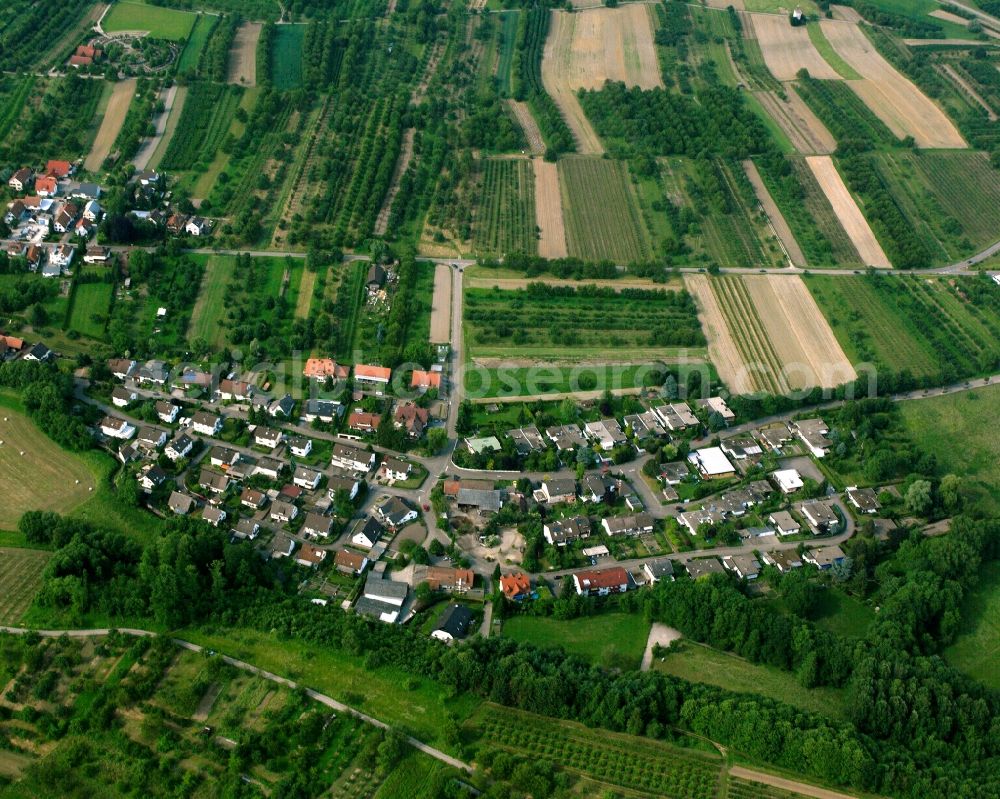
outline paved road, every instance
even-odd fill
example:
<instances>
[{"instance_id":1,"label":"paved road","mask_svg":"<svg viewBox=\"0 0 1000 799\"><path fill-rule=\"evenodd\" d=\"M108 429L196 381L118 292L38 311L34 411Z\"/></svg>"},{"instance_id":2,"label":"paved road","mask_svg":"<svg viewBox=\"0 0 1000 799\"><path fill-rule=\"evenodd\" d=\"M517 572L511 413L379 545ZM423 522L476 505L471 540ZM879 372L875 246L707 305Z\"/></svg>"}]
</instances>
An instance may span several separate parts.
<instances>
[{"instance_id":1,"label":"paved road","mask_svg":"<svg viewBox=\"0 0 1000 799\"><path fill-rule=\"evenodd\" d=\"M340 712L349 714L369 724L385 730L391 729L388 724L315 690L302 686L296 682L262 669L250 663L224 655L220 655L223 661L232 666L293 690L300 688L312 699ZM112 628L100 628L81 630L32 630L24 628L2 626L0 632L15 634L36 633L44 637L60 637L64 635L71 637L83 637L104 636L110 634ZM416 749L454 768L468 772L472 770L471 766L411 736L406 736L407 742ZM182 639L172 638L175 644L185 649L195 652L204 652L204 647ZM156 636L155 632L121 627L118 632L141 637Z\"/></svg>"}]
</instances>

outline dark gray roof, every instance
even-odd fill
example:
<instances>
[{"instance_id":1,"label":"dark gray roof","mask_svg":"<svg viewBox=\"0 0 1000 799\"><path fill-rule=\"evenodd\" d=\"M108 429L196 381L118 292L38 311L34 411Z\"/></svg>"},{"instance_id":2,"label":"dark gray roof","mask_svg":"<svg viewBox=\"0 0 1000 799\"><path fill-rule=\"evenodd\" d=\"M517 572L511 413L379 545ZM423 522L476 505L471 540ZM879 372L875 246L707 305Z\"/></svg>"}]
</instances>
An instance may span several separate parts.
<instances>
[{"instance_id":1,"label":"dark gray roof","mask_svg":"<svg viewBox=\"0 0 1000 799\"><path fill-rule=\"evenodd\" d=\"M446 632L454 639L460 639L465 637L472 622L473 615L469 608L463 605L453 604L446 609L434 630Z\"/></svg>"}]
</instances>

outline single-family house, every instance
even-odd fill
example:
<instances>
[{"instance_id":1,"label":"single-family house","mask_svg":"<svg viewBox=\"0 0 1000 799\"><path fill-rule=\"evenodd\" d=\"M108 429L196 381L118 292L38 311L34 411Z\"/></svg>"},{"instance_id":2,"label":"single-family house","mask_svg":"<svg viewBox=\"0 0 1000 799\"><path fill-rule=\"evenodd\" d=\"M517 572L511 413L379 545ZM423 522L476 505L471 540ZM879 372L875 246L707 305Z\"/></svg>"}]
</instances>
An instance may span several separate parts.
<instances>
[{"instance_id":1,"label":"single-family house","mask_svg":"<svg viewBox=\"0 0 1000 799\"><path fill-rule=\"evenodd\" d=\"M788 573L794 569L802 567L802 560L794 549L788 549L784 550L776 550L762 553L762 559L765 564L775 567L781 573Z\"/></svg>"},{"instance_id":2,"label":"single-family house","mask_svg":"<svg viewBox=\"0 0 1000 799\"><path fill-rule=\"evenodd\" d=\"M489 451L499 451L503 448L500 442L495 436L489 436L485 437L471 437L465 439L465 445L469 452L473 454L479 454Z\"/></svg>"},{"instance_id":3,"label":"single-family house","mask_svg":"<svg viewBox=\"0 0 1000 799\"><path fill-rule=\"evenodd\" d=\"M260 526L258 522L252 518L248 517L239 520L233 529L233 538L242 539L254 540L260 532Z\"/></svg>"},{"instance_id":4,"label":"single-family house","mask_svg":"<svg viewBox=\"0 0 1000 799\"><path fill-rule=\"evenodd\" d=\"M381 469L385 478L390 480L397 481L406 480L412 471L412 464L393 457L385 457L382 462Z\"/></svg>"},{"instance_id":5,"label":"single-family house","mask_svg":"<svg viewBox=\"0 0 1000 799\"><path fill-rule=\"evenodd\" d=\"M99 222L102 214L102 208L96 199L86 202L83 213L83 218L90 222L95 223Z\"/></svg>"},{"instance_id":6,"label":"single-family house","mask_svg":"<svg viewBox=\"0 0 1000 799\"><path fill-rule=\"evenodd\" d=\"M573 575L574 586L578 595L592 595L603 596L614 593L624 593L629 589L630 577L623 567L610 567L610 568L581 571Z\"/></svg>"},{"instance_id":7,"label":"single-family house","mask_svg":"<svg viewBox=\"0 0 1000 799\"><path fill-rule=\"evenodd\" d=\"M252 441L253 445L265 448L271 450L280 445L284 437L283 431L258 425L254 430Z\"/></svg>"},{"instance_id":8,"label":"single-family house","mask_svg":"<svg viewBox=\"0 0 1000 799\"><path fill-rule=\"evenodd\" d=\"M427 426L429 418L429 411L412 403L408 402L398 405L394 413L394 423L397 428L405 429L411 438L419 438Z\"/></svg>"},{"instance_id":9,"label":"single-family house","mask_svg":"<svg viewBox=\"0 0 1000 799\"><path fill-rule=\"evenodd\" d=\"M290 452L294 456L302 458L308 457L312 450L312 440L303 436L293 436L288 439L287 443Z\"/></svg>"},{"instance_id":10,"label":"single-family house","mask_svg":"<svg viewBox=\"0 0 1000 799\"><path fill-rule=\"evenodd\" d=\"M302 417L303 421L310 423L316 421L330 423L344 412L344 406L340 403L332 400L318 399L310 399L306 401Z\"/></svg>"},{"instance_id":11,"label":"single-family house","mask_svg":"<svg viewBox=\"0 0 1000 799\"><path fill-rule=\"evenodd\" d=\"M254 387L246 381L235 380L226 378L219 382L219 386L216 393L221 400L226 401L244 401L252 397Z\"/></svg>"},{"instance_id":12,"label":"single-family house","mask_svg":"<svg viewBox=\"0 0 1000 799\"><path fill-rule=\"evenodd\" d=\"M82 182L70 191L70 195L75 198L86 201L99 199L102 192L101 188L98 184L90 182Z\"/></svg>"},{"instance_id":13,"label":"single-family house","mask_svg":"<svg viewBox=\"0 0 1000 799\"><path fill-rule=\"evenodd\" d=\"M678 461L660 464L659 467L660 478L668 485L673 486L678 485L689 477L691 473L686 463L682 461Z\"/></svg>"},{"instance_id":14,"label":"single-family house","mask_svg":"<svg viewBox=\"0 0 1000 799\"><path fill-rule=\"evenodd\" d=\"M627 442L627 438L616 419L605 419L586 423L584 429L586 435L597 442L603 450L610 450Z\"/></svg>"},{"instance_id":15,"label":"single-family house","mask_svg":"<svg viewBox=\"0 0 1000 799\"><path fill-rule=\"evenodd\" d=\"M720 447L709 447L696 450L688 456L689 462L693 464L705 479L720 479L736 476L736 470Z\"/></svg>"},{"instance_id":16,"label":"single-family house","mask_svg":"<svg viewBox=\"0 0 1000 799\"><path fill-rule=\"evenodd\" d=\"M34 177L34 173L30 168L22 167L15 171L8 181L8 186L18 193L26 191L31 184Z\"/></svg>"},{"instance_id":17,"label":"single-family house","mask_svg":"<svg viewBox=\"0 0 1000 799\"><path fill-rule=\"evenodd\" d=\"M576 501L576 483L574 479L570 478L557 478L543 481L541 491L545 501L551 504L566 503L570 503Z\"/></svg>"},{"instance_id":18,"label":"single-family house","mask_svg":"<svg viewBox=\"0 0 1000 799\"><path fill-rule=\"evenodd\" d=\"M225 510L221 508L213 506L206 506L202 513L202 518L212 526L217 527L227 518L227 514Z\"/></svg>"},{"instance_id":19,"label":"single-family house","mask_svg":"<svg viewBox=\"0 0 1000 799\"><path fill-rule=\"evenodd\" d=\"M351 537L351 543L357 546L369 549L373 547L382 539L386 532L385 528L373 517L366 517L363 521L359 520L355 524Z\"/></svg>"},{"instance_id":20,"label":"single-family house","mask_svg":"<svg viewBox=\"0 0 1000 799\"><path fill-rule=\"evenodd\" d=\"M192 429L199 434L209 436L213 436L219 433L223 427L223 421L219 416L203 411L196 411L192 417Z\"/></svg>"},{"instance_id":21,"label":"single-family house","mask_svg":"<svg viewBox=\"0 0 1000 799\"><path fill-rule=\"evenodd\" d=\"M778 488L782 493L787 494L793 493L803 487L804 483L798 471L792 468L774 471L771 475L771 477Z\"/></svg>"},{"instance_id":22,"label":"single-family house","mask_svg":"<svg viewBox=\"0 0 1000 799\"><path fill-rule=\"evenodd\" d=\"M452 604L444 611L435 628L431 633L431 637L448 643L466 638L473 621L473 615L470 609L464 605Z\"/></svg>"},{"instance_id":23,"label":"single-family house","mask_svg":"<svg viewBox=\"0 0 1000 799\"><path fill-rule=\"evenodd\" d=\"M136 427L126 420L110 416L105 416L100 423L100 429L103 434L108 437L123 440L131 439L136 433Z\"/></svg>"},{"instance_id":24,"label":"single-family house","mask_svg":"<svg viewBox=\"0 0 1000 799\"><path fill-rule=\"evenodd\" d=\"M115 379L123 381L134 373L137 363L133 360L122 358L113 358L106 362L107 368Z\"/></svg>"},{"instance_id":25,"label":"single-family house","mask_svg":"<svg viewBox=\"0 0 1000 799\"><path fill-rule=\"evenodd\" d=\"M654 520L650 514L644 512L633 515L603 518L601 524L606 534L610 536L633 536L647 534L653 532Z\"/></svg>"},{"instance_id":26,"label":"single-family house","mask_svg":"<svg viewBox=\"0 0 1000 799\"><path fill-rule=\"evenodd\" d=\"M271 480L277 480L285 466L281 461L271 458L261 458L253 468L253 475L261 475Z\"/></svg>"},{"instance_id":27,"label":"single-family house","mask_svg":"<svg viewBox=\"0 0 1000 799\"><path fill-rule=\"evenodd\" d=\"M386 270L380 265L376 264L372 264L368 271L366 279L366 287L369 293L375 294L385 283L387 276Z\"/></svg>"},{"instance_id":28,"label":"single-family house","mask_svg":"<svg viewBox=\"0 0 1000 799\"><path fill-rule=\"evenodd\" d=\"M424 579L432 591L445 591L455 593L466 593L474 587L475 575L471 569L465 569L440 566L427 566L425 572Z\"/></svg>"},{"instance_id":29,"label":"single-family house","mask_svg":"<svg viewBox=\"0 0 1000 799\"><path fill-rule=\"evenodd\" d=\"M712 557L687 561L684 565L689 575L693 579L698 579L715 574L724 574L725 570L720 561L716 558Z\"/></svg>"},{"instance_id":30,"label":"single-family house","mask_svg":"<svg viewBox=\"0 0 1000 799\"><path fill-rule=\"evenodd\" d=\"M223 445L215 445L211 450L209 454L209 458L211 465L225 470L229 469L240 460L240 453L236 450Z\"/></svg>"},{"instance_id":31,"label":"single-family house","mask_svg":"<svg viewBox=\"0 0 1000 799\"><path fill-rule=\"evenodd\" d=\"M586 441L579 427L574 424L566 424L568 425L553 426L546 429L545 434L555 445L559 452L577 449L586 445Z\"/></svg>"},{"instance_id":32,"label":"single-family house","mask_svg":"<svg viewBox=\"0 0 1000 799\"><path fill-rule=\"evenodd\" d=\"M331 534L333 526L333 521L331 518L315 512L307 512L301 530L303 534L311 536L327 538Z\"/></svg>"},{"instance_id":33,"label":"single-family house","mask_svg":"<svg viewBox=\"0 0 1000 799\"><path fill-rule=\"evenodd\" d=\"M526 455L534 451L543 451L546 447L546 443L538 429L534 426L520 428L507 431L507 435L511 438L518 453L522 455Z\"/></svg>"},{"instance_id":34,"label":"single-family house","mask_svg":"<svg viewBox=\"0 0 1000 799\"><path fill-rule=\"evenodd\" d=\"M671 431L683 430L688 427L695 426L699 424L698 420L687 404L683 402L678 402L670 404L666 404L652 408L665 426Z\"/></svg>"},{"instance_id":35,"label":"single-family house","mask_svg":"<svg viewBox=\"0 0 1000 799\"><path fill-rule=\"evenodd\" d=\"M387 623L395 623L401 608L408 594L408 584L384 578L384 574L370 574L365 581L362 598L355 604L355 611L378 619Z\"/></svg>"},{"instance_id":36,"label":"single-family house","mask_svg":"<svg viewBox=\"0 0 1000 799\"><path fill-rule=\"evenodd\" d=\"M589 537L592 529L590 519L584 516L579 516L570 518L554 520L543 525L543 534L548 544L556 546L564 546L575 541Z\"/></svg>"},{"instance_id":37,"label":"single-family house","mask_svg":"<svg viewBox=\"0 0 1000 799\"><path fill-rule=\"evenodd\" d=\"M270 416L276 418L280 417L285 418L291 417L295 406L295 399L287 393L281 397L271 400L267 406L267 411Z\"/></svg>"},{"instance_id":38,"label":"single-family house","mask_svg":"<svg viewBox=\"0 0 1000 799\"><path fill-rule=\"evenodd\" d=\"M725 515L720 511L710 508L704 508L696 510L680 513L677 517L677 521L693 535L699 535L699 529L704 525L708 525L713 528L725 520Z\"/></svg>"},{"instance_id":39,"label":"single-family house","mask_svg":"<svg viewBox=\"0 0 1000 799\"><path fill-rule=\"evenodd\" d=\"M837 545L829 545L812 549L808 549L803 552L802 557L804 562L814 566L820 570L829 570L834 564L842 562L846 557L842 549Z\"/></svg>"},{"instance_id":40,"label":"single-family house","mask_svg":"<svg viewBox=\"0 0 1000 799\"><path fill-rule=\"evenodd\" d=\"M335 567L340 572L351 575L358 575L362 573L368 564L368 558L362 554L345 549L341 549L336 552L334 561Z\"/></svg>"},{"instance_id":41,"label":"single-family house","mask_svg":"<svg viewBox=\"0 0 1000 799\"><path fill-rule=\"evenodd\" d=\"M141 488L148 492L153 490L166 481L168 476L157 464L146 463L137 475L138 482Z\"/></svg>"},{"instance_id":42,"label":"single-family house","mask_svg":"<svg viewBox=\"0 0 1000 799\"><path fill-rule=\"evenodd\" d=\"M136 444L148 450L154 451L158 450L166 444L167 438L167 432L151 426L143 426L138 431Z\"/></svg>"},{"instance_id":43,"label":"single-family house","mask_svg":"<svg viewBox=\"0 0 1000 799\"><path fill-rule=\"evenodd\" d=\"M817 458L823 458L833 442L827 436L829 428L825 421L819 418L811 418L802 420L793 421L791 425L793 430L806 446L810 453Z\"/></svg>"},{"instance_id":44,"label":"single-family house","mask_svg":"<svg viewBox=\"0 0 1000 799\"><path fill-rule=\"evenodd\" d=\"M230 479L227 475L204 468L202 468L199 475L199 485L203 490L218 494L223 494L229 489L230 483Z\"/></svg>"},{"instance_id":45,"label":"single-family house","mask_svg":"<svg viewBox=\"0 0 1000 799\"><path fill-rule=\"evenodd\" d=\"M800 525L788 511L777 511L770 514L767 521L772 524L780 536L786 536L796 534L800 531Z\"/></svg>"},{"instance_id":46,"label":"single-family house","mask_svg":"<svg viewBox=\"0 0 1000 799\"><path fill-rule=\"evenodd\" d=\"M116 386L112 391L111 396L112 402L115 407L123 408L127 407L138 399L138 395L136 391L120 386Z\"/></svg>"},{"instance_id":47,"label":"single-family house","mask_svg":"<svg viewBox=\"0 0 1000 799\"><path fill-rule=\"evenodd\" d=\"M351 413L348 418L348 428L354 431L364 433L370 433L377 430L381 422L381 415L369 412L357 411Z\"/></svg>"},{"instance_id":48,"label":"single-family house","mask_svg":"<svg viewBox=\"0 0 1000 799\"><path fill-rule=\"evenodd\" d=\"M501 575L499 582L501 591L507 600L511 601L522 601L531 597L532 592L530 578L524 573L520 571L505 575Z\"/></svg>"},{"instance_id":49,"label":"single-family house","mask_svg":"<svg viewBox=\"0 0 1000 799\"><path fill-rule=\"evenodd\" d=\"M169 377L169 370L166 363L162 360L152 359L143 364L139 369L138 376L138 380L140 384L151 384L161 386L165 384Z\"/></svg>"},{"instance_id":50,"label":"single-family house","mask_svg":"<svg viewBox=\"0 0 1000 799\"><path fill-rule=\"evenodd\" d=\"M274 559L289 557L294 551L296 543L293 539L286 535L279 532L274 537L271 543L269 553L271 558Z\"/></svg>"},{"instance_id":51,"label":"single-family house","mask_svg":"<svg viewBox=\"0 0 1000 799\"><path fill-rule=\"evenodd\" d=\"M586 473L581 481L580 497L583 502L597 503L612 500L617 490L617 482L606 475L594 473Z\"/></svg>"},{"instance_id":52,"label":"single-family house","mask_svg":"<svg viewBox=\"0 0 1000 799\"><path fill-rule=\"evenodd\" d=\"M177 491L173 491L168 500L168 508L174 513L178 515L186 515L195 507L195 501L191 496Z\"/></svg>"},{"instance_id":53,"label":"single-family house","mask_svg":"<svg viewBox=\"0 0 1000 799\"><path fill-rule=\"evenodd\" d=\"M442 372L438 371L430 371L414 370L411 379L410 388L416 389L422 393L432 389L439 390L442 382Z\"/></svg>"},{"instance_id":54,"label":"single-family house","mask_svg":"<svg viewBox=\"0 0 1000 799\"><path fill-rule=\"evenodd\" d=\"M208 235L211 231L211 222L207 219L196 216L189 219L184 226L185 233L192 236L198 237Z\"/></svg>"},{"instance_id":55,"label":"single-family house","mask_svg":"<svg viewBox=\"0 0 1000 799\"><path fill-rule=\"evenodd\" d=\"M376 395L381 395L387 387L391 378L391 369L389 368L371 365L356 365L354 369L354 377L355 385L361 388L366 388L373 391Z\"/></svg>"},{"instance_id":56,"label":"single-family house","mask_svg":"<svg viewBox=\"0 0 1000 799\"><path fill-rule=\"evenodd\" d=\"M272 503L270 510L270 516L271 520L280 524L288 523L296 518L299 511L297 506L291 503L280 500L277 500Z\"/></svg>"},{"instance_id":57,"label":"single-family house","mask_svg":"<svg viewBox=\"0 0 1000 799\"><path fill-rule=\"evenodd\" d=\"M296 468L293 474L293 483L298 486L308 490L315 490L319 485L323 476L321 472L299 465Z\"/></svg>"},{"instance_id":58,"label":"single-family house","mask_svg":"<svg viewBox=\"0 0 1000 799\"><path fill-rule=\"evenodd\" d=\"M188 456L194 445L194 440L185 433L180 433L167 445L164 451L166 455L172 462Z\"/></svg>"},{"instance_id":59,"label":"single-family house","mask_svg":"<svg viewBox=\"0 0 1000 799\"><path fill-rule=\"evenodd\" d=\"M654 584L664 580L669 582L674 580L673 561L669 558L659 558L654 560L646 561L643 565L643 570L649 583Z\"/></svg>"},{"instance_id":60,"label":"single-family house","mask_svg":"<svg viewBox=\"0 0 1000 799\"><path fill-rule=\"evenodd\" d=\"M86 250L83 259L85 263L92 264L104 264L108 262L112 256L110 248L102 245L89 245Z\"/></svg>"},{"instance_id":61,"label":"single-family house","mask_svg":"<svg viewBox=\"0 0 1000 799\"><path fill-rule=\"evenodd\" d=\"M58 194L59 186L58 181L55 177L48 175L36 177L34 184L34 193L41 197L53 197Z\"/></svg>"},{"instance_id":62,"label":"single-family house","mask_svg":"<svg viewBox=\"0 0 1000 799\"><path fill-rule=\"evenodd\" d=\"M349 375L349 367L338 365L333 359L327 358L309 358L306 362L303 373L307 378L313 378L324 380L329 377L336 379L346 379Z\"/></svg>"},{"instance_id":63,"label":"single-family house","mask_svg":"<svg viewBox=\"0 0 1000 799\"><path fill-rule=\"evenodd\" d=\"M832 504L826 501L814 499L803 502L798 508L816 535L833 531L839 525L839 519L833 509Z\"/></svg>"},{"instance_id":64,"label":"single-family house","mask_svg":"<svg viewBox=\"0 0 1000 799\"><path fill-rule=\"evenodd\" d=\"M42 342L37 342L27 350L23 356L24 360L42 362L49 361L54 355L53 351Z\"/></svg>"},{"instance_id":65,"label":"single-family house","mask_svg":"<svg viewBox=\"0 0 1000 799\"><path fill-rule=\"evenodd\" d=\"M240 497L240 501L243 506L253 510L259 510L266 504L267 496L264 492L253 488L247 487L242 490Z\"/></svg>"},{"instance_id":66,"label":"single-family house","mask_svg":"<svg viewBox=\"0 0 1000 799\"><path fill-rule=\"evenodd\" d=\"M763 454L763 450L759 443L750 435L742 435L728 438L721 441L720 447L727 457L734 461L740 461L759 458Z\"/></svg>"},{"instance_id":67,"label":"single-family house","mask_svg":"<svg viewBox=\"0 0 1000 799\"><path fill-rule=\"evenodd\" d=\"M875 491L870 488L859 488L855 486L851 486L846 488L846 498L858 511L864 514L875 514L881 507Z\"/></svg>"},{"instance_id":68,"label":"single-family house","mask_svg":"<svg viewBox=\"0 0 1000 799\"><path fill-rule=\"evenodd\" d=\"M60 269L67 269L71 264L75 253L75 249L71 244L65 243L53 245L48 252L48 265Z\"/></svg>"},{"instance_id":69,"label":"single-family house","mask_svg":"<svg viewBox=\"0 0 1000 799\"><path fill-rule=\"evenodd\" d=\"M338 443L334 447L332 455L332 466L359 472L368 472L375 466L376 456L374 452L370 452L347 445Z\"/></svg>"},{"instance_id":70,"label":"single-family house","mask_svg":"<svg viewBox=\"0 0 1000 799\"><path fill-rule=\"evenodd\" d=\"M316 547L310 544L303 544L295 558L296 564L311 568L315 568L323 562L327 555L327 551Z\"/></svg>"},{"instance_id":71,"label":"single-family house","mask_svg":"<svg viewBox=\"0 0 1000 799\"><path fill-rule=\"evenodd\" d=\"M386 502L376 508L376 512L383 523L393 529L397 529L409 522L418 518L418 511L409 507L399 497L390 497Z\"/></svg>"},{"instance_id":72,"label":"single-family house","mask_svg":"<svg viewBox=\"0 0 1000 799\"><path fill-rule=\"evenodd\" d=\"M759 576L760 570L760 564L756 557L752 554L740 554L736 555L723 557L723 566L741 579L749 581L755 580Z\"/></svg>"},{"instance_id":73,"label":"single-family house","mask_svg":"<svg viewBox=\"0 0 1000 799\"><path fill-rule=\"evenodd\" d=\"M625 416L623 420L625 425L639 441L651 438L660 438L667 435L667 429L654 411L648 410L638 414L632 414Z\"/></svg>"},{"instance_id":74,"label":"single-family house","mask_svg":"<svg viewBox=\"0 0 1000 799\"><path fill-rule=\"evenodd\" d=\"M327 485L328 495L331 501L335 500L337 492L342 491L346 493L349 499L354 500L360 491L361 481L351 473L338 469L333 469L328 477Z\"/></svg>"}]
</instances>

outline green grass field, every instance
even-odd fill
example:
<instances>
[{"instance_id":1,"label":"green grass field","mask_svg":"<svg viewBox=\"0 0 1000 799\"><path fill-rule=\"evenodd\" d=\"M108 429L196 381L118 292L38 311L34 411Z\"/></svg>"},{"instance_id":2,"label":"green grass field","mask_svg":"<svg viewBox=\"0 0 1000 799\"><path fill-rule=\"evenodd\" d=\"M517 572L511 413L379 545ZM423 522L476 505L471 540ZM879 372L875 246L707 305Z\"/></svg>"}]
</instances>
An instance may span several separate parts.
<instances>
[{"instance_id":1,"label":"green grass field","mask_svg":"<svg viewBox=\"0 0 1000 799\"><path fill-rule=\"evenodd\" d=\"M492 368L469 365L465 373L465 384L467 395L472 398L493 398L507 396L558 394L585 390L626 389L643 386L644 376L649 374L648 364L604 364L581 368L554 364L547 364L543 366L527 367Z\"/></svg>"},{"instance_id":2,"label":"green grass field","mask_svg":"<svg viewBox=\"0 0 1000 799\"><path fill-rule=\"evenodd\" d=\"M807 26L809 37L815 47L825 61L845 80L858 80L863 77L836 52L823 33L819 24L810 22Z\"/></svg>"},{"instance_id":3,"label":"green grass field","mask_svg":"<svg viewBox=\"0 0 1000 799\"><path fill-rule=\"evenodd\" d=\"M814 620L817 626L844 637L859 638L864 636L875 617L874 611L866 604L836 589L829 588L823 594Z\"/></svg>"},{"instance_id":4,"label":"green grass field","mask_svg":"<svg viewBox=\"0 0 1000 799\"><path fill-rule=\"evenodd\" d=\"M76 287L73 299L73 305L70 321L70 328L90 337L99 339L104 337L109 308L114 288L113 283L95 282L79 283Z\"/></svg>"},{"instance_id":5,"label":"green grass field","mask_svg":"<svg viewBox=\"0 0 1000 799\"><path fill-rule=\"evenodd\" d=\"M498 90L501 96L508 96L511 91L511 70L519 18L519 14L517 10L503 12L499 16L501 20L500 48L496 68L496 78Z\"/></svg>"},{"instance_id":6,"label":"green grass field","mask_svg":"<svg viewBox=\"0 0 1000 799\"><path fill-rule=\"evenodd\" d=\"M225 298L227 289L235 273L236 263L235 256L213 256L206 257L204 276L200 292L192 313L189 329L189 338L203 338L215 347L223 347L226 337L223 321L225 310Z\"/></svg>"},{"instance_id":7,"label":"green grass field","mask_svg":"<svg viewBox=\"0 0 1000 799\"><path fill-rule=\"evenodd\" d=\"M622 264L646 259L652 253L624 163L601 158L580 156L560 159L558 165L565 231L569 255L589 260L610 259Z\"/></svg>"},{"instance_id":8,"label":"green grass field","mask_svg":"<svg viewBox=\"0 0 1000 799\"><path fill-rule=\"evenodd\" d=\"M86 501L95 487L95 475L84 457L65 451L38 429L28 417L5 404L0 410L0 506L0 529L14 529L23 512L30 510L48 510L66 514Z\"/></svg>"},{"instance_id":9,"label":"green grass field","mask_svg":"<svg viewBox=\"0 0 1000 799\"><path fill-rule=\"evenodd\" d=\"M836 718L844 718L845 691L831 688L807 689L800 684L794 674L772 667L754 664L742 658L691 641L682 641L661 660L654 659L653 668L693 682L706 683L737 692L760 694L805 710Z\"/></svg>"},{"instance_id":10,"label":"green grass field","mask_svg":"<svg viewBox=\"0 0 1000 799\"><path fill-rule=\"evenodd\" d=\"M581 656L593 663L611 667L634 669L639 667L651 625L640 615L617 612L608 612L595 616L583 617L567 621L545 617L515 616L505 621L502 634L517 641L541 647L562 647L567 653Z\"/></svg>"},{"instance_id":11,"label":"green grass field","mask_svg":"<svg viewBox=\"0 0 1000 799\"><path fill-rule=\"evenodd\" d=\"M180 74L196 69L202 51L210 36L219 17L202 14L196 18L194 26L191 31L184 49L178 62L177 69Z\"/></svg>"},{"instance_id":12,"label":"green grass field","mask_svg":"<svg viewBox=\"0 0 1000 799\"><path fill-rule=\"evenodd\" d=\"M996 424L997 407L1000 402L1000 385L993 385L957 394L905 402L900 405L909 436L924 450L936 456L940 464L942 473L954 473L966 479L966 487L978 495L989 510L1000 512L1000 429Z\"/></svg>"},{"instance_id":13,"label":"green grass field","mask_svg":"<svg viewBox=\"0 0 1000 799\"><path fill-rule=\"evenodd\" d=\"M197 16L193 13L126 0L118 0L104 19L102 25L105 32L112 33L122 31L148 31L153 38L176 40L186 39L191 33Z\"/></svg>"},{"instance_id":14,"label":"green grass field","mask_svg":"<svg viewBox=\"0 0 1000 799\"><path fill-rule=\"evenodd\" d=\"M1000 655L1000 563L994 561L984 565L981 570L979 585L967 595L962 609L963 625L956 642L944 652L945 659L957 668L994 689L1000 690L1000 670L997 666Z\"/></svg>"},{"instance_id":15,"label":"green grass field","mask_svg":"<svg viewBox=\"0 0 1000 799\"><path fill-rule=\"evenodd\" d=\"M302 83L302 60L303 42L307 26L299 24L277 26L272 52L273 74L272 78L275 87L281 90L295 88Z\"/></svg>"},{"instance_id":16,"label":"green grass field","mask_svg":"<svg viewBox=\"0 0 1000 799\"><path fill-rule=\"evenodd\" d=\"M4 586L0 598L0 625L14 625L18 623L41 587L43 571L49 559L49 553L34 550L1 548L0 553L0 585Z\"/></svg>"}]
</instances>

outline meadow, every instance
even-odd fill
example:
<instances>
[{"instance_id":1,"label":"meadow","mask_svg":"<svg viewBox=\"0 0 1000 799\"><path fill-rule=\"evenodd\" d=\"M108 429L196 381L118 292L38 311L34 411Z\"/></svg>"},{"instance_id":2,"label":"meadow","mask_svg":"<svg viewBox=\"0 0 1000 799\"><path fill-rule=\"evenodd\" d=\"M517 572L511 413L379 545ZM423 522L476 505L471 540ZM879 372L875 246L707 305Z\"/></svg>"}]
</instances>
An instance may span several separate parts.
<instances>
[{"instance_id":1,"label":"meadow","mask_svg":"<svg viewBox=\"0 0 1000 799\"><path fill-rule=\"evenodd\" d=\"M78 280L73 290L72 303L68 327L84 335L97 339L104 339L110 304L114 290L114 284L100 279L93 282L82 282Z\"/></svg>"},{"instance_id":2,"label":"meadow","mask_svg":"<svg viewBox=\"0 0 1000 799\"><path fill-rule=\"evenodd\" d=\"M193 13L126 0L115 2L111 10L104 18L102 26L106 32L111 33L122 31L148 31L153 38L176 40L186 39L191 33L196 17Z\"/></svg>"},{"instance_id":3,"label":"meadow","mask_svg":"<svg viewBox=\"0 0 1000 799\"><path fill-rule=\"evenodd\" d=\"M219 17L200 14L196 19L177 64L177 71L182 74L196 69L203 50L218 21Z\"/></svg>"},{"instance_id":4,"label":"meadow","mask_svg":"<svg viewBox=\"0 0 1000 799\"><path fill-rule=\"evenodd\" d=\"M281 25L276 28L272 52L273 73L272 78L275 87L281 90L297 88L302 82L303 60L303 43L306 31L306 25Z\"/></svg>"},{"instance_id":5,"label":"meadow","mask_svg":"<svg viewBox=\"0 0 1000 799\"><path fill-rule=\"evenodd\" d=\"M0 548L0 584L5 588L0 596L0 625L17 625L25 612L32 603L42 584L42 574L48 562L49 553L26 549Z\"/></svg>"},{"instance_id":6,"label":"meadow","mask_svg":"<svg viewBox=\"0 0 1000 799\"><path fill-rule=\"evenodd\" d=\"M537 252L537 243L533 169L530 161L522 159L488 159L483 162L482 193L475 226L474 243L477 251L501 256L510 253L533 254Z\"/></svg>"},{"instance_id":7,"label":"meadow","mask_svg":"<svg viewBox=\"0 0 1000 799\"><path fill-rule=\"evenodd\" d=\"M980 574L980 582L967 593L962 609L962 624L956 640L943 654L949 663L973 678L996 690L1000 690L1000 670L996 667L1000 654L1000 564L994 561L983 565Z\"/></svg>"},{"instance_id":8,"label":"meadow","mask_svg":"<svg viewBox=\"0 0 1000 799\"><path fill-rule=\"evenodd\" d=\"M636 669L641 661L649 632L650 624L641 615L617 612L605 612L595 616L588 616L570 620L559 620L548 617L520 615L505 619L502 635L511 639L541 647L562 647L567 653L578 655L597 665L627 669Z\"/></svg>"},{"instance_id":9,"label":"meadow","mask_svg":"<svg viewBox=\"0 0 1000 799\"><path fill-rule=\"evenodd\" d=\"M621 162L598 158L575 157L562 159L558 162L565 230L569 255L589 260L611 259L620 264L644 260L652 253L627 174L625 165Z\"/></svg>"},{"instance_id":10,"label":"meadow","mask_svg":"<svg viewBox=\"0 0 1000 799\"><path fill-rule=\"evenodd\" d=\"M226 302L226 293L234 277L236 268L236 256L209 256L205 262L205 270L198 298L192 311L188 337L192 340L202 338L215 348L224 346L227 333L223 324Z\"/></svg>"}]
</instances>

